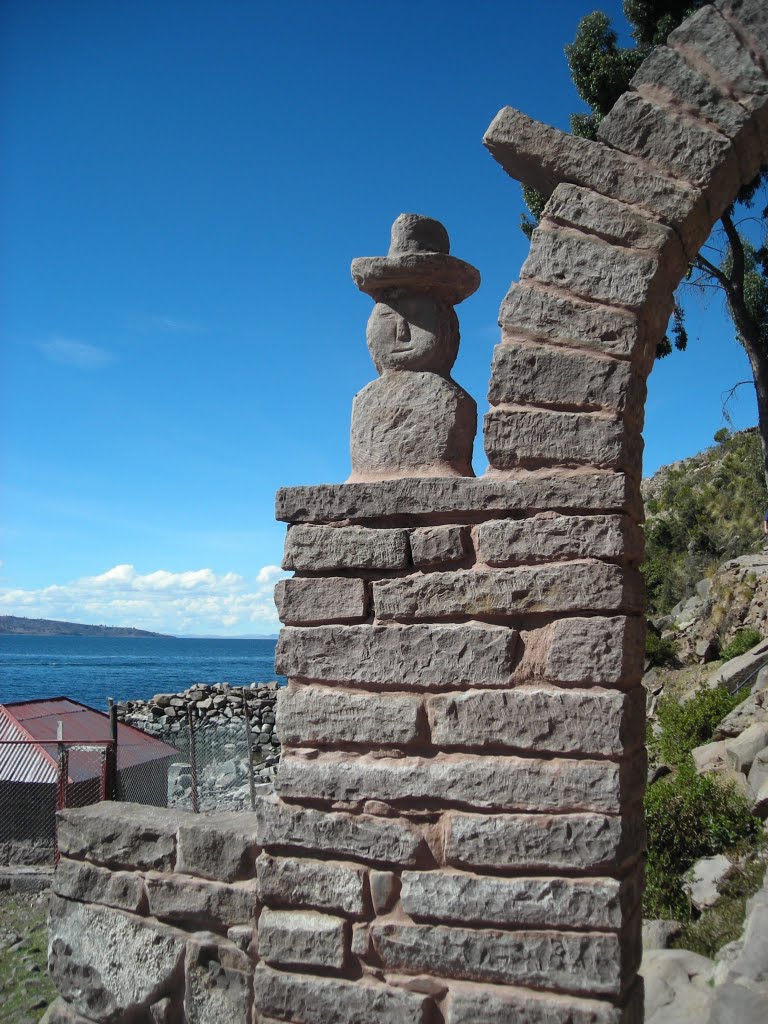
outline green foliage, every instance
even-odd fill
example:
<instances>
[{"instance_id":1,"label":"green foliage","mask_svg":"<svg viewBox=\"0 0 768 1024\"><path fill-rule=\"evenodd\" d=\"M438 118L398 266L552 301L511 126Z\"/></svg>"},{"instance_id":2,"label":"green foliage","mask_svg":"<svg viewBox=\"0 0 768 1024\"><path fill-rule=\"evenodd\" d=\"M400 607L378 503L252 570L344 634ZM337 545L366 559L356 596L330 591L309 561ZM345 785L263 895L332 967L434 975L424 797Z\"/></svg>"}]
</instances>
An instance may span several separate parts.
<instances>
[{"instance_id":1,"label":"green foliage","mask_svg":"<svg viewBox=\"0 0 768 1024\"><path fill-rule=\"evenodd\" d=\"M674 638L669 637L663 638L653 629L649 629L646 636L646 658L651 666L660 667L675 667L678 663L678 645Z\"/></svg>"},{"instance_id":2,"label":"green foliage","mask_svg":"<svg viewBox=\"0 0 768 1024\"><path fill-rule=\"evenodd\" d=\"M688 922L674 944L676 948L687 949L712 959L724 945L738 938L742 934L747 899L760 889L766 869L765 863L755 860L749 860L745 864L738 866L733 876L720 885L720 897L714 907L705 910L698 920Z\"/></svg>"},{"instance_id":3,"label":"green foliage","mask_svg":"<svg viewBox=\"0 0 768 1024\"><path fill-rule=\"evenodd\" d=\"M591 108L592 115L603 116L608 113L620 96L627 90L630 80L647 53L647 47L622 47L618 45L618 37L606 13L595 11L580 20L573 43L565 45L565 52L573 82L581 99Z\"/></svg>"},{"instance_id":4,"label":"green foliage","mask_svg":"<svg viewBox=\"0 0 768 1024\"><path fill-rule=\"evenodd\" d=\"M762 638L760 633L756 628L748 627L738 631L731 642L722 649L721 654L723 661L728 661L745 653L757 644Z\"/></svg>"},{"instance_id":5,"label":"green foliage","mask_svg":"<svg viewBox=\"0 0 768 1024\"><path fill-rule=\"evenodd\" d=\"M717 432L717 446L660 473L651 494L646 500L646 553L642 570L647 587L650 614L655 616L666 612L692 591L694 584L716 568L720 562L758 549L763 541L762 522L768 499L763 469L762 444L755 429L736 433Z\"/></svg>"},{"instance_id":6,"label":"green foliage","mask_svg":"<svg viewBox=\"0 0 768 1024\"><path fill-rule=\"evenodd\" d=\"M686 702L679 702L672 696L662 697L657 705L656 716L662 731L649 741L651 757L672 766L681 766L694 748L708 742L711 738L715 728L724 717L743 700L749 691L734 695L724 688L719 687L712 689L702 689Z\"/></svg>"},{"instance_id":7,"label":"green foliage","mask_svg":"<svg viewBox=\"0 0 768 1024\"><path fill-rule=\"evenodd\" d=\"M684 876L697 859L723 852L745 841L754 841L761 831L761 822L751 814L747 801L730 786L711 776L697 776L691 760L687 757L674 774L661 779L648 789L645 799L645 810L648 833L648 856L646 866L646 889L644 899L644 916L688 920L691 916L690 902L683 888Z\"/></svg>"}]
</instances>

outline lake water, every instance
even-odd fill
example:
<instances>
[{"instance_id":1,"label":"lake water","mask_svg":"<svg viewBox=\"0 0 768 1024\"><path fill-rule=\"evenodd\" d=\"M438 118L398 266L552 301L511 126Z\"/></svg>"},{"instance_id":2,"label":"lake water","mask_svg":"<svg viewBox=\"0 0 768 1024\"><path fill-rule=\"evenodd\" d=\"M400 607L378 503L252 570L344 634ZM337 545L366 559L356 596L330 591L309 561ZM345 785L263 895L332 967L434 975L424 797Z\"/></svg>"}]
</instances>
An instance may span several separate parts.
<instances>
[{"instance_id":1,"label":"lake water","mask_svg":"<svg viewBox=\"0 0 768 1024\"><path fill-rule=\"evenodd\" d=\"M70 636L50 637L3 635L0 639L0 702L66 696L99 709L105 709L109 695L118 700L148 698L157 693L180 692L199 682L226 682L237 685L283 679L274 673L275 640L79 637Z\"/></svg>"}]
</instances>

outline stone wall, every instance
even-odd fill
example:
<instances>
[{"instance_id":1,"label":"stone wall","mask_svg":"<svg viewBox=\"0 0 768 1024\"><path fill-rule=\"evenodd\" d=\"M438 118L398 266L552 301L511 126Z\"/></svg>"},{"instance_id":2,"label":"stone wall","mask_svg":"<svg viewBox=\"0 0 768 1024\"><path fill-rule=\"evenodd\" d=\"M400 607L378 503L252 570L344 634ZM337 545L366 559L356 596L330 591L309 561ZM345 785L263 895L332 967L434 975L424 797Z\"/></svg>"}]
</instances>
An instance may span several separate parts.
<instances>
[{"instance_id":1,"label":"stone wall","mask_svg":"<svg viewBox=\"0 0 768 1024\"><path fill-rule=\"evenodd\" d=\"M768 16L763 0L729 0L700 10L649 57L593 142L558 132L506 107L492 122L485 143L506 170L551 196L520 277L501 307L502 340L494 355L485 440L491 470L480 480L460 476L440 445L451 429L449 408L429 438L441 468L379 481L366 471L385 449L361 429L354 483L281 490L277 516L289 524L285 562L297 575L277 586L283 629L277 669L290 678L277 714L283 752L275 797L263 800L248 831L252 861L228 875L214 849L230 850L231 823L209 819L213 833L198 869L179 825L177 846L149 868L177 878L201 873L248 895L259 935L237 953L222 941L231 918L192 911L184 921L215 932L202 953L177 918L200 884L149 888L138 912L151 915L136 941L154 944L166 967L126 1010L125 996L97 1013L64 950L73 948L82 963L103 953L89 936L135 926L137 909L104 911L89 905L99 882L63 894L68 909L54 912L52 965L62 992L91 1020L172 1019L183 999L188 1022L222 1020L221 993L238 990L244 998L226 1019L247 1021L253 963L253 1021L301 1024L471 1024L638 1024L644 1012L639 978L644 704L640 686L644 634L639 493L644 382L671 308L673 289L716 218L768 154ZM421 263L421 250L394 234L389 257L363 260L361 278ZM101 863L96 834L85 831L67 856ZM116 822L112 842L127 850L108 865L130 868L130 835ZM384 382L374 392L393 430L398 418ZM418 431L411 429L398 451L417 466ZM429 249L430 268L448 261L447 235L439 252ZM445 366L418 366L407 372L437 373L451 390ZM167 1018L147 1014L167 998Z\"/></svg>"}]
</instances>

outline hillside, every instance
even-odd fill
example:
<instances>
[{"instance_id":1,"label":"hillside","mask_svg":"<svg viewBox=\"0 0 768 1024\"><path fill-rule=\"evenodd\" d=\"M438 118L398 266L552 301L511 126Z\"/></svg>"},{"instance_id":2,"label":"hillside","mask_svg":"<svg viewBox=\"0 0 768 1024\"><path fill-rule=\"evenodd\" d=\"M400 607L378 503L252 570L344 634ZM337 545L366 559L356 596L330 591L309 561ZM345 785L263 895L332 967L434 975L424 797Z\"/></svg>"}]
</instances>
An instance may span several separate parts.
<instances>
[{"instance_id":1,"label":"hillside","mask_svg":"<svg viewBox=\"0 0 768 1024\"><path fill-rule=\"evenodd\" d=\"M643 571L648 590L648 615L653 617L667 613L682 600L692 595L698 582L713 575L719 564L726 560L761 551L763 543L763 518L768 501L763 473L760 439L756 428L735 433L722 429L715 436L715 445L692 457L659 469L655 475L642 481L646 518L646 555Z\"/></svg>"},{"instance_id":2,"label":"hillside","mask_svg":"<svg viewBox=\"0 0 768 1024\"><path fill-rule=\"evenodd\" d=\"M113 627L102 625L94 625L52 620L11 616L0 616L0 635L74 636L93 637L133 637L137 638L164 637L168 635L127 627Z\"/></svg>"}]
</instances>

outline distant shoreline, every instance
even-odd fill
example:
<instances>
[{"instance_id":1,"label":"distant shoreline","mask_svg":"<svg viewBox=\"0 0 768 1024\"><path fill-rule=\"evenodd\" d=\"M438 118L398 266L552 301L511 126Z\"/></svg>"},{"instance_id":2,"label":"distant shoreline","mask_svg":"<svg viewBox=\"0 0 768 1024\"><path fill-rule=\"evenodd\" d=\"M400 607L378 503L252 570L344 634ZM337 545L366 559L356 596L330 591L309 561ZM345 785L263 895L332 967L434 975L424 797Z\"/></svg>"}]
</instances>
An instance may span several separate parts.
<instances>
[{"instance_id":1,"label":"distant shoreline","mask_svg":"<svg viewBox=\"0 0 768 1024\"><path fill-rule=\"evenodd\" d=\"M0 635L60 636L99 637L162 638L176 638L171 635L142 630L131 627L117 627L69 622L17 616L0 616Z\"/></svg>"}]
</instances>

